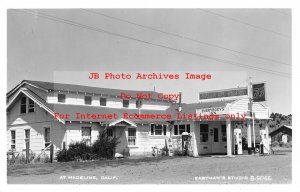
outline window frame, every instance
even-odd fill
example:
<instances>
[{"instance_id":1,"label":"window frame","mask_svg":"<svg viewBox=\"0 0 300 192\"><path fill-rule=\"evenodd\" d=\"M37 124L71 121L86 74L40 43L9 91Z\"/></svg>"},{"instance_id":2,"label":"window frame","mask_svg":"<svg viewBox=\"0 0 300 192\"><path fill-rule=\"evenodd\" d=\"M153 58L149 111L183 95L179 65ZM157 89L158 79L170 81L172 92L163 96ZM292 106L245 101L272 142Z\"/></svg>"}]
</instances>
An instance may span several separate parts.
<instances>
[{"instance_id":1,"label":"window frame","mask_svg":"<svg viewBox=\"0 0 300 192\"><path fill-rule=\"evenodd\" d=\"M123 99L123 103L122 101L123 105L122 104L123 108L129 108L130 100L126 99ZM127 102L128 102L128 104L124 103Z\"/></svg>"},{"instance_id":2,"label":"window frame","mask_svg":"<svg viewBox=\"0 0 300 192\"><path fill-rule=\"evenodd\" d=\"M12 151L16 150L16 130L11 130L10 133L11 134L10 137L10 148ZM12 132L14 132L14 140L12 136L13 135ZM14 146L14 148L11 147Z\"/></svg>"},{"instance_id":3,"label":"window frame","mask_svg":"<svg viewBox=\"0 0 300 192\"><path fill-rule=\"evenodd\" d=\"M100 106L107 106L107 98L103 97L100 97L99 102L100 102ZM103 99L105 100L105 105L102 105ZM101 100L102 100L102 101L101 102Z\"/></svg>"},{"instance_id":4,"label":"window frame","mask_svg":"<svg viewBox=\"0 0 300 192\"><path fill-rule=\"evenodd\" d=\"M50 127L45 127L44 130L44 148L48 147L51 143L51 131ZM46 141L46 132L47 134L46 130L48 130L49 128L49 134L48 138L49 136L49 141Z\"/></svg>"},{"instance_id":5,"label":"window frame","mask_svg":"<svg viewBox=\"0 0 300 192\"><path fill-rule=\"evenodd\" d=\"M82 126L81 129L81 138L82 140L86 140L86 142L90 145L91 145L92 137L91 138L92 134L92 127L90 126ZM83 133L83 129L89 129L90 136L84 136ZM89 138L84 138L87 137Z\"/></svg>"},{"instance_id":6,"label":"window frame","mask_svg":"<svg viewBox=\"0 0 300 192\"><path fill-rule=\"evenodd\" d=\"M107 127L106 132L107 137L114 137L114 135L113 128L108 128Z\"/></svg>"},{"instance_id":7,"label":"window frame","mask_svg":"<svg viewBox=\"0 0 300 192\"><path fill-rule=\"evenodd\" d=\"M137 129L135 128L128 128L128 134L127 138L128 146L137 146L137 138L136 137L137 133ZM132 131L134 131L134 136L130 135L131 130ZM131 144L131 143L133 140L134 144Z\"/></svg>"},{"instance_id":8,"label":"window frame","mask_svg":"<svg viewBox=\"0 0 300 192\"><path fill-rule=\"evenodd\" d=\"M201 124L200 125L200 143L208 143L209 141L209 124ZM207 128L207 131L202 131L201 129L201 125L204 126L204 125L208 126L204 128ZM202 135L205 134L207 135L207 140L205 141L203 141L203 137L201 137L201 135Z\"/></svg>"},{"instance_id":9,"label":"window frame","mask_svg":"<svg viewBox=\"0 0 300 192\"><path fill-rule=\"evenodd\" d=\"M227 142L227 126L224 124L222 124L221 127L221 142L223 142L223 143ZM225 131L223 133L223 129L224 127ZM225 137L225 141L224 139Z\"/></svg>"},{"instance_id":10,"label":"window frame","mask_svg":"<svg viewBox=\"0 0 300 192\"><path fill-rule=\"evenodd\" d=\"M26 142L29 142L29 150L30 148L30 138L31 140L30 133L31 133L30 129L24 129L24 149L26 149ZM25 137L28 136L26 134L27 130L29 133L29 138Z\"/></svg>"},{"instance_id":11,"label":"window frame","mask_svg":"<svg viewBox=\"0 0 300 192\"><path fill-rule=\"evenodd\" d=\"M142 108L143 103L142 100L138 99L136 101L136 108Z\"/></svg>"},{"instance_id":12,"label":"window frame","mask_svg":"<svg viewBox=\"0 0 300 192\"><path fill-rule=\"evenodd\" d=\"M183 123L181 124L175 124L173 128L173 135L176 136L181 136L183 132L186 132L191 133L191 129L190 128L191 124L189 123ZM179 127L184 125L184 129L185 129L180 135L179 129L180 129Z\"/></svg>"},{"instance_id":13,"label":"window frame","mask_svg":"<svg viewBox=\"0 0 300 192\"><path fill-rule=\"evenodd\" d=\"M32 99L28 98L28 113L34 113L35 111L35 103ZM33 111L29 111L32 109L33 109ZM29 106L32 105L33 104L33 106ZM31 102L33 103L30 103Z\"/></svg>"},{"instance_id":14,"label":"window frame","mask_svg":"<svg viewBox=\"0 0 300 192\"><path fill-rule=\"evenodd\" d=\"M21 97L20 106L20 114L26 114L27 112L27 98L25 95ZM25 107L25 112L22 112L22 107ZM23 103L23 99L25 99L25 103Z\"/></svg>"},{"instance_id":15,"label":"window frame","mask_svg":"<svg viewBox=\"0 0 300 192\"><path fill-rule=\"evenodd\" d=\"M58 93L57 100L58 98L58 103L66 103L66 94L60 93ZM60 96L63 96L64 97L62 102L61 100L60 102Z\"/></svg>"},{"instance_id":16,"label":"window frame","mask_svg":"<svg viewBox=\"0 0 300 192\"><path fill-rule=\"evenodd\" d=\"M153 136L166 136L167 130L167 125L161 125L151 124L150 127L150 135ZM158 130L161 129L161 134L156 134L156 130Z\"/></svg>"},{"instance_id":17,"label":"window frame","mask_svg":"<svg viewBox=\"0 0 300 192\"><path fill-rule=\"evenodd\" d=\"M84 97L84 104L87 105L92 105L92 96L86 95ZM90 98L90 103L87 102L87 98Z\"/></svg>"}]
</instances>

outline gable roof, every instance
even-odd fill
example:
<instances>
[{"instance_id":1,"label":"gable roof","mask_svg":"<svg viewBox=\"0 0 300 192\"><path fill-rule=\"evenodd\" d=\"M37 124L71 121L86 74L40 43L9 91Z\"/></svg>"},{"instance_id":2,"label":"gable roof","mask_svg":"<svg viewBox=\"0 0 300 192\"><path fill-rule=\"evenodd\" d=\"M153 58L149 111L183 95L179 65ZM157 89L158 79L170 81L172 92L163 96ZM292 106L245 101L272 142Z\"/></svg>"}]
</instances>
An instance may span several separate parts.
<instances>
[{"instance_id":1,"label":"gable roof","mask_svg":"<svg viewBox=\"0 0 300 192\"><path fill-rule=\"evenodd\" d=\"M7 109L9 109L12 105L13 104L17 101L17 98L21 97L23 93L25 95L32 100L39 106L45 110L53 116L54 116L54 112L52 107L50 106L52 105L47 104L45 100L44 99L40 97L29 89L27 88L22 88L18 90L18 91L8 103L7 105ZM57 120L64 124L65 124L65 120L58 118Z\"/></svg>"},{"instance_id":2,"label":"gable roof","mask_svg":"<svg viewBox=\"0 0 300 192\"><path fill-rule=\"evenodd\" d=\"M130 94L134 99L136 95L138 93L143 93L148 94L148 93L152 94L153 98L157 98L159 93L154 91L149 91L129 90L116 89L95 87L80 85L71 84L59 83L47 82L37 81L27 80L23 80L23 81L10 91L7 93L7 97L9 96L18 90L18 88L22 87L25 84L29 84L27 85L33 86L46 92L58 91L69 92L81 93L99 95L115 96L119 96L122 94L120 93L125 93ZM159 100L162 101L168 102L169 101L163 100Z\"/></svg>"}]
</instances>

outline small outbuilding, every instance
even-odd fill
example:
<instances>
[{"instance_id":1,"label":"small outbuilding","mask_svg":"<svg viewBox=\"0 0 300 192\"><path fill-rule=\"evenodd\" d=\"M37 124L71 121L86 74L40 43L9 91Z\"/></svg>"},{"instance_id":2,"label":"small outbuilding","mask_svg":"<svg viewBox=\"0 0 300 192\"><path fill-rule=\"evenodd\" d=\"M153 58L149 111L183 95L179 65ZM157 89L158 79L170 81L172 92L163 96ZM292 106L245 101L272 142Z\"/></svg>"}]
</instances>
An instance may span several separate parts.
<instances>
[{"instance_id":1,"label":"small outbuilding","mask_svg":"<svg viewBox=\"0 0 300 192\"><path fill-rule=\"evenodd\" d=\"M287 143L291 141L292 141L292 126L284 125L282 125L282 126L275 130L269 133L270 138L271 136L271 141L273 142L275 141Z\"/></svg>"}]
</instances>

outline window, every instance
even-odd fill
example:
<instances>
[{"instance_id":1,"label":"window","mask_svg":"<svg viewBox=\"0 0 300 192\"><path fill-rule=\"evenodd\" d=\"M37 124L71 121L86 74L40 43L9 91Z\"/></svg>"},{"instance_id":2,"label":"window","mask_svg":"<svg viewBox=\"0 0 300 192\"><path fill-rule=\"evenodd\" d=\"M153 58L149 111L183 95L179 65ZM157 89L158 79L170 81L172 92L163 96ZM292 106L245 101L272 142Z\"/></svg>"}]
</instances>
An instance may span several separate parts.
<instances>
[{"instance_id":1,"label":"window","mask_svg":"<svg viewBox=\"0 0 300 192\"><path fill-rule=\"evenodd\" d=\"M20 112L21 114L29 112L28 113L34 112L35 108L35 105L33 100L29 98L28 97L28 100L26 96L22 96L24 97L21 97L21 103Z\"/></svg>"},{"instance_id":2,"label":"window","mask_svg":"<svg viewBox=\"0 0 300 192\"><path fill-rule=\"evenodd\" d=\"M142 106L142 100L136 100L136 108L141 108Z\"/></svg>"},{"instance_id":3,"label":"window","mask_svg":"<svg viewBox=\"0 0 300 192\"><path fill-rule=\"evenodd\" d=\"M30 147L30 131L31 130L27 129L25 131L25 149L26 147L27 142L28 144L29 149Z\"/></svg>"},{"instance_id":4,"label":"window","mask_svg":"<svg viewBox=\"0 0 300 192\"><path fill-rule=\"evenodd\" d=\"M128 109L129 105L129 100L123 100L123 107L127 107Z\"/></svg>"},{"instance_id":5,"label":"window","mask_svg":"<svg viewBox=\"0 0 300 192\"><path fill-rule=\"evenodd\" d=\"M91 145L91 127L82 127L82 140L87 141L85 142L89 145Z\"/></svg>"},{"instance_id":6,"label":"window","mask_svg":"<svg viewBox=\"0 0 300 192\"><path fill-rule=\"evenodd\" d=\"M136 129L134 128L128 128L128 145L134 146L135 144L136 146Z\"/></svg>"},{"instance_id":7,"label":"window","mask_svg":"<svg viewBox=\"0 0 300 192\"><path fill-rule=\"evenodd\" d=\"M178 135L178 125L174 125L174 135Z\"/></svg>"},{"instance_id":8,"label":"window","mask_svg":"<svg viewBox=\"0 0 300 192\"><path fill-rule=\"evenodd\" d=\"M16 137L16 132L17 131L13 130L11 132L11 150L15 150L16 149L15 145Z\"/></svg>"},{"instance_id":9,"label":"window","mask_svg":"<svg viewBox=\"0 0 300 192\"><path fill-rule=\"evenodd\" d=\"M65 103L66 97L66 95L64 94L58 94L58 102L61 103Z\"/></svg>"},{"instance_id":10,"label":"window","mask_svg":"<svg viewBox=\"0 0 300 192\"><path fill-rule=\"evenodd\" d=\"M113 137L113 129L111 128L107 128L107 136L109 137Z\"/></svg>"},{"instance_id":11,"label":"window","mask_svg":"<svg viewBox=\"0 0 300 192\"><path fill-rule=\"evenodd\" d=\"M45 128L44 140L45 144L45 148L49 146L50 144L50 128Z\"/></svg>"},{"instance_id":12,"label":"window","mask_svg":"<svg viewBox=\"0 0 300 192\"><path fill-rule=\"evenodd\" d=\"M219 142L219 128L214 128L214 142Z\"/></svg>"},{"instance_id":13,"label":"window","mask_svg":"<svg viewBox=\"0 0 300 192\"><path fill-rule=\"evenodd\" d=\"M90 96L85 96L84 99L85 104L87 105L91 105L92 99L92 97Z\"/></svg>"},{"instance_id":14,"label":"window","mask_svg":"<svg viewBox=\"0 0 300 192\"><path fill-rule=\"evenodd\" d=\"M200 124L200 142L208 142L208 134L209 130L208 128L208 124Z\"/></svg>"},{"instance_id":15,"label":"window","mask_svg":"<svg viewBox=\"0 0 300 192\"><path fill-rule=\"evenodd\" d=\"M222 129L221 127L222 131L222 142L226 142L227 140L226 129L226 125L222 125Z\"/></svg>"},{"instance_id":16,"label":"window","mask_svg":"<svg viewBox=\"0 0 300 192\"><path fill-rule=\"evenodd\" d=\"M21 106L20 110L21 114L24 113L26 113L26 107L27 109L26 105L27 107L26 102L26 98L24 95L21 99Z\"/></svg>"},{"instance_id":17,"label":"window","mask_svg":"<svg viewBox=\"0 0 300 192\"><path fill-rule=\"evenodd\" d=\"M29 100L28 107L28 112L31 113L29 112L34 112L34 101L29 98L27 99Z\"/></svg>"},{"instance_id":18,"label":"window","mask_svg":"<svg viewBox=\"0 0 300 192\"><path fill-rule=\"evenodd\" d=\"M100 106L106 106L107 100L106 98L100 98Z\"/></svg>"},{"instance_id":19,"label":"window","mask_svg":"<svg viewBox=\"0 0 300 192\"><path fill-rule=\"evenodd\" d=\"M166 125L157 125L151 124L151 135L166 135Z\"/></svg>"},{"instance_id":20,"label":"window","mask_svg":"<svg viewBox=\"0 0 300 192\"><path fill-rule=\"evenodd\" d=\"M190 133L190 124L182 124L180 125L174 125L174 135L180 135L184 132Z\"/></svg>"}]
</instances>

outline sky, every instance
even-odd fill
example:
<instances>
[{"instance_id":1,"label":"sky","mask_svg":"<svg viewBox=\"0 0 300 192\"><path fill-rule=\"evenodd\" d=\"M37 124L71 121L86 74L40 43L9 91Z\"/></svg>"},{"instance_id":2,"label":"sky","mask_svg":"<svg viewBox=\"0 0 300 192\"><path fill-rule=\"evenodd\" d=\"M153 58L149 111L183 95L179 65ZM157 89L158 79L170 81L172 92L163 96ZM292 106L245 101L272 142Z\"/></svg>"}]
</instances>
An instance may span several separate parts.
<instances>
[{"instance_id":1,"label":"sky","mask_svg":"<svg viewBox=\"0 0 300 192\"><path fill-rule=\"evenodd\" d=\"M291 13L289 9L157 9L69 9L49 10L44 9L40 10L8 10L7 15L7 90L10 90L24 79L85 85L90 86L122 89L143 90L154 90L165 93L174 93L183 92L183 102L194 103L198 101L198 92L231 88L239 86L246 86L248 77L252 77L254 82L266 82L267 105L275 112L286 114L292 114L292 79L285 74L291 74ZM207 73L212 74L212 80L188 80L184 79L176 80L102 80L88 80L89 72L97 72L101 74L106 72L135 74L137 72L154 73ZM76 22L76 26L70 24Z\"/></svg>"}]
</instances>

